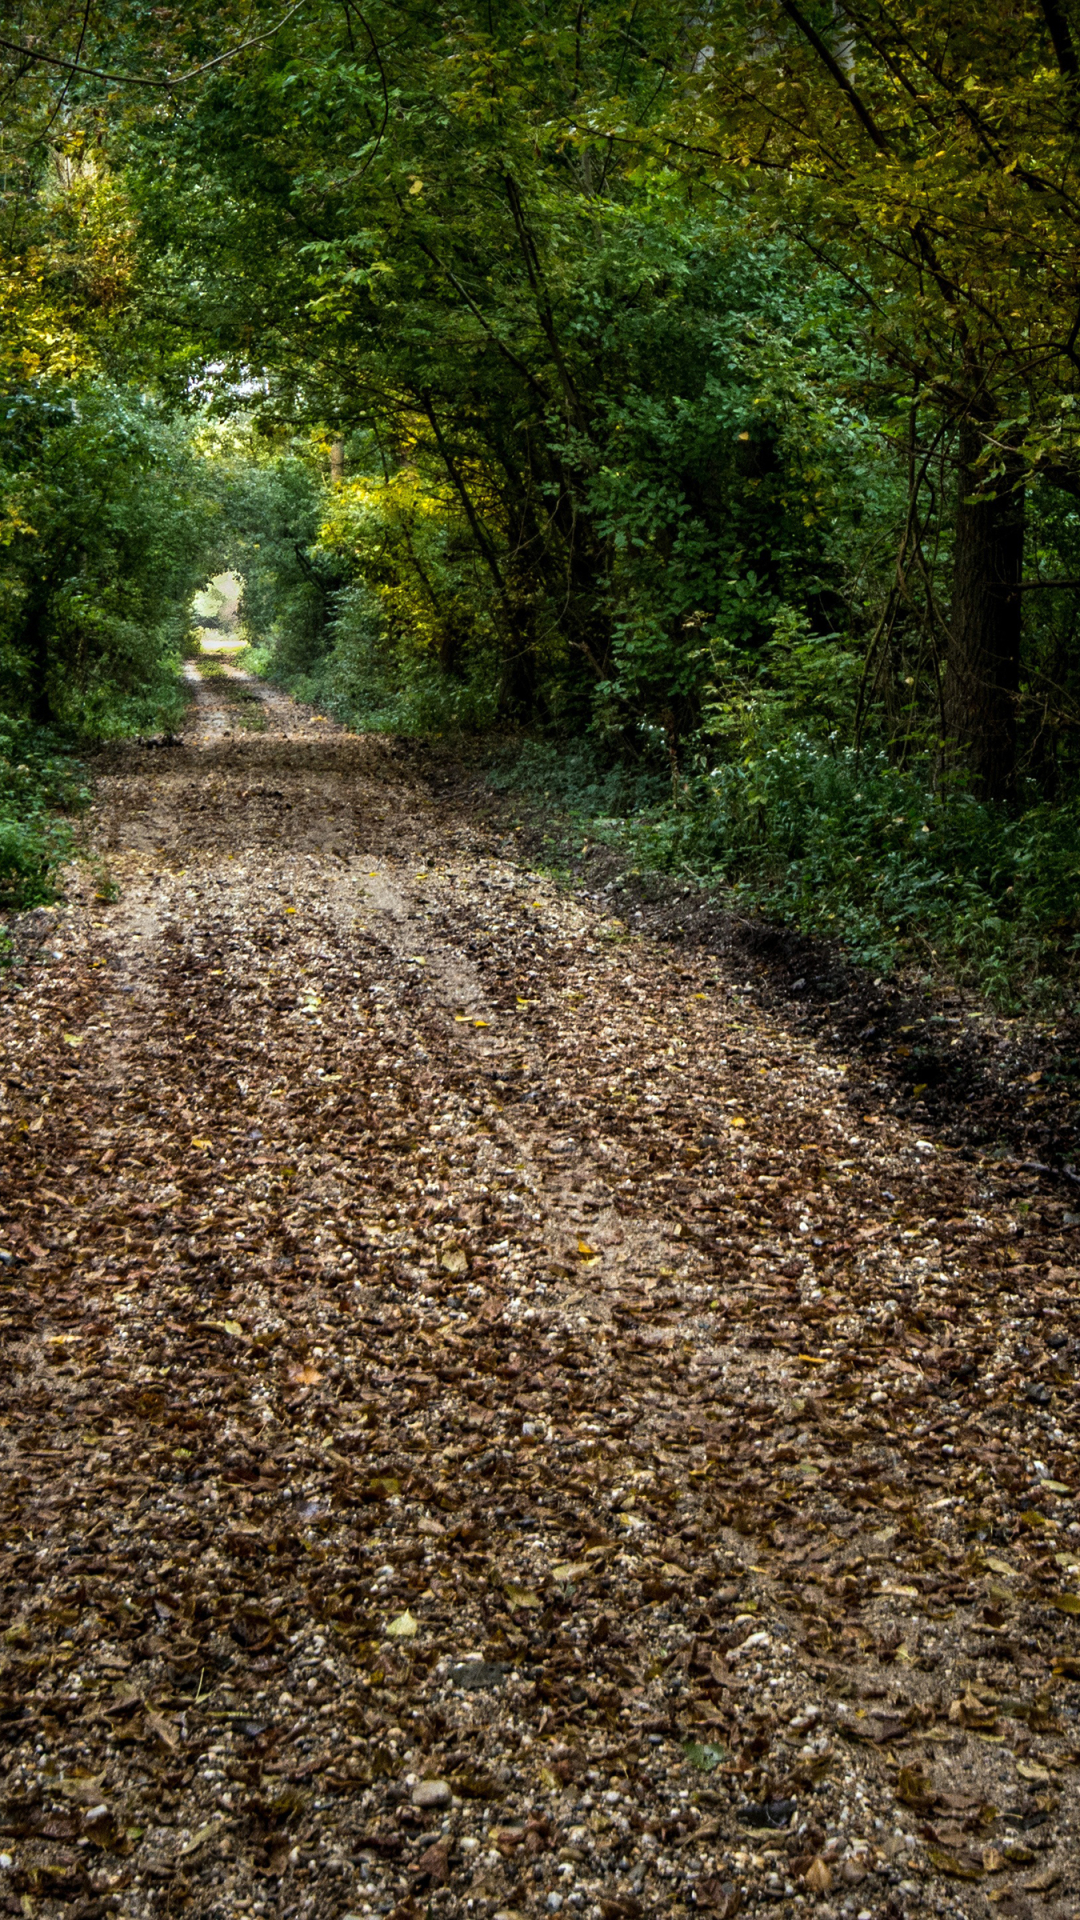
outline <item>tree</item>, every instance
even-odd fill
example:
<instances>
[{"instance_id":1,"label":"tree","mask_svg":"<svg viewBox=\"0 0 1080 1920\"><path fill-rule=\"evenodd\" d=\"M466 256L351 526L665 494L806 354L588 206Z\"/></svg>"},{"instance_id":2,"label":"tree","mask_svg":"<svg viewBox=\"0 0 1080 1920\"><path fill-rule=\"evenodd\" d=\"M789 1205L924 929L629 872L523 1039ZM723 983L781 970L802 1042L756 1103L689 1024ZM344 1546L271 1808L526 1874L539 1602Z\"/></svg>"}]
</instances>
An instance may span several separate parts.
<instances>
[{"instance_id":1,"label":"tree","mask_svg":"<svg viewBox=\"0 0 1080 1920\"><path fill-rule=\"evenodd\" d=\"M1009 794L1014 777L1025 488L1039 475L1076 491L1080 483L1076 412L1080 366L1080 168L1076 39L1064 0L1033 7L992 0L978 9L865 0L837 7L782 0L707 8L689 45L680 108L668 121L669 149L685 167L718 167L763 223L782 230L844 277L876 358L921 428L906 552L925 474L921 456L944 436L952 449L953 569L942 714L947 758L964 766L976 792L997 798ZM595 122L597 136L613 132L610 115Z\"/></svg>"}]
</instances>

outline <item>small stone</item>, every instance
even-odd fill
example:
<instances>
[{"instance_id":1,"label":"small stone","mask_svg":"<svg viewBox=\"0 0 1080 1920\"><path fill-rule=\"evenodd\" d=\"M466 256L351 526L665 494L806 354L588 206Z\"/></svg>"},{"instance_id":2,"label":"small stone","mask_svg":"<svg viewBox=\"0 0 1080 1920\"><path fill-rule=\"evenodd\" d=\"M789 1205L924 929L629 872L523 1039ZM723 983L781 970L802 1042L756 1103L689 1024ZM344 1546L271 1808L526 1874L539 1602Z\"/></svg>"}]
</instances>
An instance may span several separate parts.
<instances>
[{"instance_id":1,"label":"small stone","mask_svg":"<svg viewBox=\"0 0 1080 1920\"><path fill-rule=\"evenodd\" d=\"M499 1687L503 1684L509 1669L506 1663L478 1660L460 1663L450 1669L447 1678L452 1687L464 1690L479 1690Z\"/></svg>"},{"instance_id":2,"label":"small stone","mask_svg":"<svg viewBox=\"0 0 1080 1920\"><path fill-rule=\"evenodd\" d=\"M412 1804L420 1808L433 1809L446 1807L450 1804L452 1797L451 1787L444 1779L427 1779L419 1782L412 1792Z\"/></svg>"},{"instance_id":3,"label":"small stone","mask_svg":"<svg viewBox=\"0 0 1080 1920\"><path fill-rule=\"evenodd\" d=\"M546 1902L547 1911L554 1913L559 1912L563 1904L563 1895L553 1892L547 1895Z\"/></svg>"},{"instance_id":4,"label":"small stone","mask_svg":"<svg viewBox=\"0 0 1080 1920\"><path fill-rule=\"evenodd\" d=\"M795 1800L772 1800L762 1804L750 1803L736 1810L740 1824L748 1827L775 1830L788 1828L796 1807Z\"/></svg>"}]
</instances>

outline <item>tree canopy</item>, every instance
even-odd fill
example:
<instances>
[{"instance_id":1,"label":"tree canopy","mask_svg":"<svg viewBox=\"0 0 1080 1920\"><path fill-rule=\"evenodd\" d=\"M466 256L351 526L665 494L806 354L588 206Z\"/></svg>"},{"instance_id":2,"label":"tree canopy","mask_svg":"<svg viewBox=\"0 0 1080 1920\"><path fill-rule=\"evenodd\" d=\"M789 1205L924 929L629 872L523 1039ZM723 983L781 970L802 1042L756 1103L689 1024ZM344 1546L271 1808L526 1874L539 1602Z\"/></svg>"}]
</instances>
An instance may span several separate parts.
<instances>
[{"instance_id":1,"label":"tree canopy","mask_svg":"<svg viewBox=\"0 0 1080 1920\"><path fill-rule=\"evenodd\" d=\"M350 714L386 725L538 727L667 784L677 803L761 751L875 752L940 805L1061 805L1076 786L1080 315L1079 26L1070 1L827 5L758 0L685 10L662 0L534 0L226 6L199 17L121 0L14 7L0 35L0 89L5 105L0 370L8 397L3 434L0 662L10 698L41 718L96 726L176 651L176 618L199 568L233 563L245 576L245 615L266 666ZM101 480L66 500L66 449Z\"/></svg>"}]
</instances>

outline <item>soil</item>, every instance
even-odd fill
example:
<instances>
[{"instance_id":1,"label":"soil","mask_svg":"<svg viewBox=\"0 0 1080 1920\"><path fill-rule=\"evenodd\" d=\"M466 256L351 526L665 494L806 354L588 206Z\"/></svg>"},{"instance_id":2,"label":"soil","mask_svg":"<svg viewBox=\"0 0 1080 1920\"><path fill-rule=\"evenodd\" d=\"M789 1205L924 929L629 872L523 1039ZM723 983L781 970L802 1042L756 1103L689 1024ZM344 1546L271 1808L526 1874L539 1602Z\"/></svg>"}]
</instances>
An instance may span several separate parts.
<instances>
[{"instance_id":1,"label":"soil","mask_svg":"<svg viewBox=\"0 0 1080 1920\"><path fill-rule=\"evenodd\" d=\"M1080 1709L1076 1199L1066 1168L1068 1081L1030 1065L1034 1028L999 1048L959 1005L907 1007L826 957L662 897L636 906L596 867L572 890L540 871L528 831L435 756L347 732L225 666L192 682L192 720L180 743L116 749L97 766L92 858L69 872L65 904L16 928L23 960L0 981L0 1309L8 1362L0 1394L0 1911L52 1916L578 1915L597 1920L758 1907L793 1916L1075 1913ZM883 1009L880 1054L869 1045L866 993Z\"/></svg>"}]
</instances>

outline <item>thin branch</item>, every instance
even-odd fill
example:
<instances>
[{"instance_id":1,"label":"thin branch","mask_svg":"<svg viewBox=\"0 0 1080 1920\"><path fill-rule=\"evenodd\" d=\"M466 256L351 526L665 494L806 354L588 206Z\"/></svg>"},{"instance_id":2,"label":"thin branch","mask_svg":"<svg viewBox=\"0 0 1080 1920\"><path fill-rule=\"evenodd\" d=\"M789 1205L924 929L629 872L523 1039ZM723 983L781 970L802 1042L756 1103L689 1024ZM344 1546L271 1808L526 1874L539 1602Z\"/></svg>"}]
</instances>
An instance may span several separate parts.
<instances>
[{"instance_id":1,"label":"thin branch","mask_svg":"<svg viewBox=\"0 0 1080 1920\"><path fill-rule=\"evenodd\" d=\"M164 79L120 73L89 67L0 36L0 48L32 61L52 66L67 72L101 79L125 85L142 86L164 91L171 91L235 58L246 50L272 39L295 13L305 4L307 0L296 0L275 26L182 75Z\"/></svg>"},{"instance_id":2,"label":"thin branch","mask_svg":"<svg viewBox=\"0 0 1080 1920\"><path fill-rule=\"evenodd\" d=\"M390 100L386 71L376 39L364 14L354 0L344 0L346 19L354 11L368 39L379 74L383 96L383 118L377 134L374 148L364 163L357 178L362 179L374 161L381 147L390 116Z\"/></svg>"},{"instance_id":3,"label":"thin branch","mask_svg":"<svg viewBox=\"0 0 1080 1920\"><path fill-rule=\"evenodd\" d=\"M859 121L877 149L882 152L888 151L889 143L866 106L826 44L793 0L778 0L782 10L794 24L813 49L849 102Z\"/></svg>"},{"instance_id":4,"label":"thin branch","mask_svg":"<svg viewBox=\"0 0 1080 1920\"><path fill-rule=\"evenodd\" d=\"M70 87L73 75L69 73L66 77L56 104L44 130L43 138L50 130L61 110ZM76 63L80 62L88 25L92 0L86 0L75 56Z\"/></svg>"}]
</instances>

